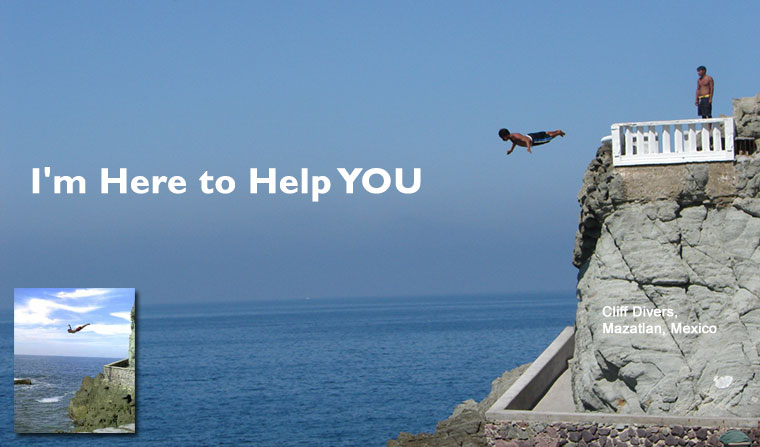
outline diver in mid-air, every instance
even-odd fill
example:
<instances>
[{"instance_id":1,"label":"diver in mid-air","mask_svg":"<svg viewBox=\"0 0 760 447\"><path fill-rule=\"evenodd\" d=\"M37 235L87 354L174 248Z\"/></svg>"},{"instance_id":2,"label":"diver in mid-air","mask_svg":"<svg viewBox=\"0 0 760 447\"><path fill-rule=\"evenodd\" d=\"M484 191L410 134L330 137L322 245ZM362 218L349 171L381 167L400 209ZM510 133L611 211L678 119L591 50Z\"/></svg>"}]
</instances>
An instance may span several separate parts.
<instances>
[{"instance_id":1,"label":"diver in mid-air","mask_svg":"<svg viewBox=\"0 0 760 447\"><path fill-rule=\"evenodd\" d=\"M557 136L564 137L566 133L561 130L535 132L525 135L518 133L512 133L508 130L503 128L499 130L499 136L504 142L508 141L512 142L512 147L505 153L508 155L512 153L516 146L526 147L528 153L532 153L531 148L532 147L548 143Z\"/></svg>"},{"instance_id":2,"label":"diver in mid-air","mask_svg":"<svg viewBox=\"0 0 760 447\"><path fill-rule=\"evenodd\" d=\"M73 330L70 324L68 326L68 333L76 333L80 331L85 327L91 324L89 323L79 326L74 329Z\"/></svg>"}]
</instances>

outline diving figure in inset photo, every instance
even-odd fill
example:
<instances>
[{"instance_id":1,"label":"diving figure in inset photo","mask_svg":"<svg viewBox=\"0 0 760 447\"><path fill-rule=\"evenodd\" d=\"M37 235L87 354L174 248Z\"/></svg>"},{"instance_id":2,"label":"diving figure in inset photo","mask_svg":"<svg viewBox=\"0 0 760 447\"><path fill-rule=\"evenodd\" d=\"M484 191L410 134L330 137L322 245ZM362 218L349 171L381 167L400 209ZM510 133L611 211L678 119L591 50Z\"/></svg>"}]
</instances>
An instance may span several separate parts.
<instances>
[{"instance_id":1,"label":"diving figure in inset photo","mask_svg":"<svg viewBox=\"0 0 760 447\"><path fill-rule=\"evenodd\" d=\"M89 323L85 323L87 324L81 325L79 326L74 329L73 330L70 324L69 323L67 332L70 333L76 333L80 331L87 326L91 324Z\"/></svg>"}]
</instances>

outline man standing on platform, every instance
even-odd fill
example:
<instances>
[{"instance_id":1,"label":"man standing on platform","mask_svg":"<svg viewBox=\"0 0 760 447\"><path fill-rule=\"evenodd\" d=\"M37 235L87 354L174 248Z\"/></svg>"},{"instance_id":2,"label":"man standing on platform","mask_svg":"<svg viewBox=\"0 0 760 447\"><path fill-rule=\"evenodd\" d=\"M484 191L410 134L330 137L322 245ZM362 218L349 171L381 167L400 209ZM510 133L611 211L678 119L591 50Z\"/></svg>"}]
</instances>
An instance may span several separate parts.
<instances>
[{"instance_id":1,"label":"man standing on platform","mask_svg":"<svg viewBox=\"0 0 760 447\"><path fill-rule=\"evenodd\" d=\"M714 89L714 79L710 76L706 74L706 66L700 66L696 69L699 76L697 85L695 105L698 107L698 115L702 118L712 118L712 104Z\"/></svg>"}]
</instances>

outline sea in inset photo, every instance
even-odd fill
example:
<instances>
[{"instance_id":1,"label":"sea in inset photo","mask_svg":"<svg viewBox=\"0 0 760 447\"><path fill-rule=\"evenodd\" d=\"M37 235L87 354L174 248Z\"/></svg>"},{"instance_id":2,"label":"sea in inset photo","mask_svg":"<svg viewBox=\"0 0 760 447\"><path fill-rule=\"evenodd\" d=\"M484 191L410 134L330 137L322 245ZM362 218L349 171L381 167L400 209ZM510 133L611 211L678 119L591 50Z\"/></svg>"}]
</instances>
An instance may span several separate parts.
<instances>
[{"instance_id":1,"label":"sea in inset photo","mask_svg":"<svg viewBox=\"0 0 760 447\"><path fill-rule=\"evenodd\" d=\"M135 433L135 290L130 288L20 288L14 290L14 429L15 433Z\"/></svg>"}]
</instances>

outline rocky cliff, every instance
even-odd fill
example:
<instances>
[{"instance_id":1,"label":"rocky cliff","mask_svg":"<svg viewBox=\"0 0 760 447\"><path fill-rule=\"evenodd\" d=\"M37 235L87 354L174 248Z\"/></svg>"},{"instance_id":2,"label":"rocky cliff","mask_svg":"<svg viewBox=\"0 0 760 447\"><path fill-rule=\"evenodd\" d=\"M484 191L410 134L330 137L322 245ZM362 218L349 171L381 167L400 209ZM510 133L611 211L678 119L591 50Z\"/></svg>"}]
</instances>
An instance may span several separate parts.
<instances>
[{"instance_id":1,"label":"rocky cliff","mask_svg":"<svg viewBox=\"0 0 760 447\"><path fill-rule=\"evenodd\" d=\"M131 330L129 339L128 358L129 366L134 369L136 366L135 336L135 323L136 319L135 310L134 304L130 312L131 320Z\"/></svg>"},{"instance_id":2,"label":"rocky cliff","mask_svg":"<svg viewBox=\"0 0 760 447\"><path fill-rule=\"evenodd\" d=\"M755 147L760 146L760 124L760 94L753 97L741 98L733 99L734 117L737 135L739 137L755 139Z\"/></svg>"},{"instance_id":3,"label":"rocky cliff","mask_svg":"<svg viewBox=\"0 0 760 447\"><path fill-rule=\"evenodd\" d=\"M610 146L601 146L587 169L578 198L582 208L572 262L579 268L575 355L572 365L574 397L579 410L608 412L721 416L760 416L760 157L739 157L732 162L612 168ZM738 101L743 110L738 129L748 129L757 121L745 111L760 112L760 108ZM760 96L749 99L760 103Z\"/></svg>"},{"instance_id":4,"label":"rocky cliff","mask_svg":"<svg viewBox=\"0 0 760 447\"><path fill-rule=\"evenodd\" d=\"M109 432L134 433L134 428L136 409L136 397L134 383L118 383L107 379L104 375L99 373L94 377L84 377L81 386L69 404L69 415L75 426L74 432L96 432L105 433ZM130 368L134 368L135 310L134 305L131 311L131 331L128 351ZM108 432L102 429L113 429Z\"/></svg>"},{"instance_id":5,"label":"rocky cliff","mask_svg":"<svg viewBox=\"0 0 760 447\"><path fill-rule=\"evenodd\" d=\"M74 422L76 432L91 432L95 430L135 423L135 409L134 390L112 384L100 373L95 378L89 377L84 377L81 387L69 404L69 415Z\"/></svg>"}]
</instances>

